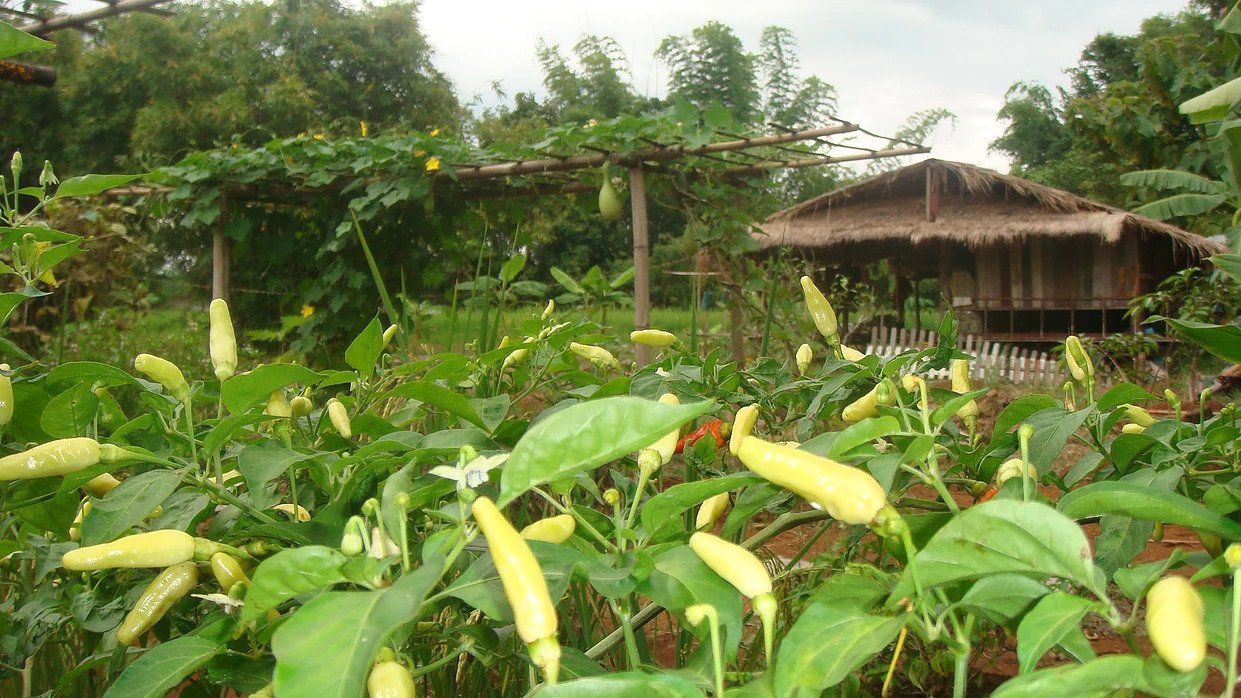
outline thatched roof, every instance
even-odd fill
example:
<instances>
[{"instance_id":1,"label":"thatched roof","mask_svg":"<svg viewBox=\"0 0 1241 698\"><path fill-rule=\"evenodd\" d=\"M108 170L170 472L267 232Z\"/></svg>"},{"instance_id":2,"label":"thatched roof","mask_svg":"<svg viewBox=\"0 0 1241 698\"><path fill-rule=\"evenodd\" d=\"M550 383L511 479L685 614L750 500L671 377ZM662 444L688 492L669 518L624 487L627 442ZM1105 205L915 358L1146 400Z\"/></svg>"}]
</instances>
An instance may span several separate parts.
<instances>
[{"instance_id":1,"label":"thatched roof","mask_svg":"<svg viewBox=\"0 0 1241 698\"><path fill-rule=\"evenodd\" d=\"M1180 228L1051 187L965 163L930 159L824 194L769 216L756 236L762 247L784 246L827 248L866 242L952 240L972 247L1036 236L1064 236L1093 235L1112 244L1129 234L1166 236L1200 257L1227 251L1223 246ZM928 173L943 181L938 217L933 222L926 219L926 190Z\"/></svg>"}]
</instances>

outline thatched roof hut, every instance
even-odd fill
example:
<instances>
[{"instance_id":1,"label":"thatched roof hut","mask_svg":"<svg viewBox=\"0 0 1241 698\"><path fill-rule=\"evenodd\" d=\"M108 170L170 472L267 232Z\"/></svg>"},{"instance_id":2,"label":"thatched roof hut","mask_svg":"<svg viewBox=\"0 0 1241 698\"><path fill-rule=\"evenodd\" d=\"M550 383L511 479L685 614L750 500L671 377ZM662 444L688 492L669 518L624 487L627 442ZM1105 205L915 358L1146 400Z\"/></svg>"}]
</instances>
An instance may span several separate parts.
<instances>
[{"instance_id":1,"label":"thatched roof hut","mask_svg":"<svg viewBox=\"0 0 1241 698\"><path fill-rule=\"evenodd\" d=\"M1072 331L1106 333L1120 328L1130 299L1153 289L1166 276L1225 248L1194 233L1071 193L965 163L930 159L827 193L771 215L756 236L762 248L789 247L845 273L857 274L874 261L887 260L896 277L917 296L920 280L936 279L929 285L944 304L950 303L984 335L1033 340ZM893 289L897 307L904 309L901 282Z\"/></svg>"}]
</instances>

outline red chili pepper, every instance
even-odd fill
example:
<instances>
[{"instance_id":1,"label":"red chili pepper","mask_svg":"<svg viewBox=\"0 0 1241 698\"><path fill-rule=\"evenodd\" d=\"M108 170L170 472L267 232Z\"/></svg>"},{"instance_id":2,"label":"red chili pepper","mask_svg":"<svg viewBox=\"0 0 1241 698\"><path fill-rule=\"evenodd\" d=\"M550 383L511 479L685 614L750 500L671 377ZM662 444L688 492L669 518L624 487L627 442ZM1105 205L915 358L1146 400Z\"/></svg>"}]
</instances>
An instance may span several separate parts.
<instances>
[{"instance_id":1,"label":"red chili pepper","mask_svg":"<svg viewBox=\"0 0 1241 698\"><path fill-rule=\"evenodd\" d=\"M731 425L719 419L712 419L679 440L676 446L675 453L682 453L686 447L692 446L700 439L709 434L714 438L716 447L720 447L727 443L729 433L731 429Z\"/></svg>"},{"instance_id":2,"label":"red chili pepper","mask_svg":"<svg viewBox=\"0 0 1241 698\"><path fill-rule=\"evenodd\" d=\"M993 487L988 487L986 491L976 500L975 504L980 504L988 501L994 497L998 492L997 488Z\"/></svg>"}]
</instances>

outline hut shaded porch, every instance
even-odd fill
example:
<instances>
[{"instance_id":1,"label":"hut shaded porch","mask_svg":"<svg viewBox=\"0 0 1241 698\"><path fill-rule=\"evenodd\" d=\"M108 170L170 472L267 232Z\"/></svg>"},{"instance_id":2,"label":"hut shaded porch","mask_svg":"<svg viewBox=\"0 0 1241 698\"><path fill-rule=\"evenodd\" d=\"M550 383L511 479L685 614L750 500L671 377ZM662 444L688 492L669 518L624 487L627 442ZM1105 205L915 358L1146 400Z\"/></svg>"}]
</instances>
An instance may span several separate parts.
<instances>
[{"instance_id":1,"label":"hut shaded porch","mask_svg":"<svg viewBox=\"0 0 1241 698\"><path fill-rule=\"evenodd\" d=\"M952 308L958 317L961 331L1003 341L1059 343L1069 333L1101 337L1118 332L1139 332L1141 317L1126 316L1131 298L1152 291L1161 279L1190 262L1184 250L1164 239L1130 237L1110 245L1093 235L1061 236L1053 241L1033 238L973 246L946 239L912 241L887 239L820 247L794 247L791 251L818 269L816 282L829 285L835 275L846 275L853 282L869 286L875 295L890 302L894 313L880 316L876 323L881 329L890 326L936 329L936 319L921 309L930 305L941 311ZM886 262L887 273L877 273L879 263Z\"/></svg>"}]
</instances>

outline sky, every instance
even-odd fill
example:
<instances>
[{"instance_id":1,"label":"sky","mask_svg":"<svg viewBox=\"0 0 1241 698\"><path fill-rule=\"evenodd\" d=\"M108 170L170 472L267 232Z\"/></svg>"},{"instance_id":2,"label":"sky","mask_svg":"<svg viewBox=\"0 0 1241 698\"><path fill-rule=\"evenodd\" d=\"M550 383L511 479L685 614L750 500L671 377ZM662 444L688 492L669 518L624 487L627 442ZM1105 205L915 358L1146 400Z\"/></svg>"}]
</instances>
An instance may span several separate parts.
<instances>
[{"instance_id":1,"label":"sky","mask_svg":"<svg viewBox=\"0 0 1241 698\"><path fill-rule=\"evenodd\" d=\"M1083 46L1099 32L1134 33L1144 17L1184 9L1186 0L763 0L635 0L582 2L577 0L422 0L422 27L436 51L435 64L453 80L463 101L478 96L486 105L496 101L490 86L498 80L505 92L532 91L543 94L535 50L538 39L569 49L582 34L611 35L628 52L635 90L645 95L663 96L667 72L652 56L662 37L688 32L712 19L729 24L750 50L756 49L762 28L774 24L792 29L798 41L803 72L817 75L837 88L839 117L890 135L912 112L943 106L958 115L956 127L942 127L931 142L934 157L964 161L1007 170L1008 160L987 147L1005 128L995 117L1009 86L1020 79L1063 85L1065 68L1075 63Z\"/></svg>"}]
</instances>

